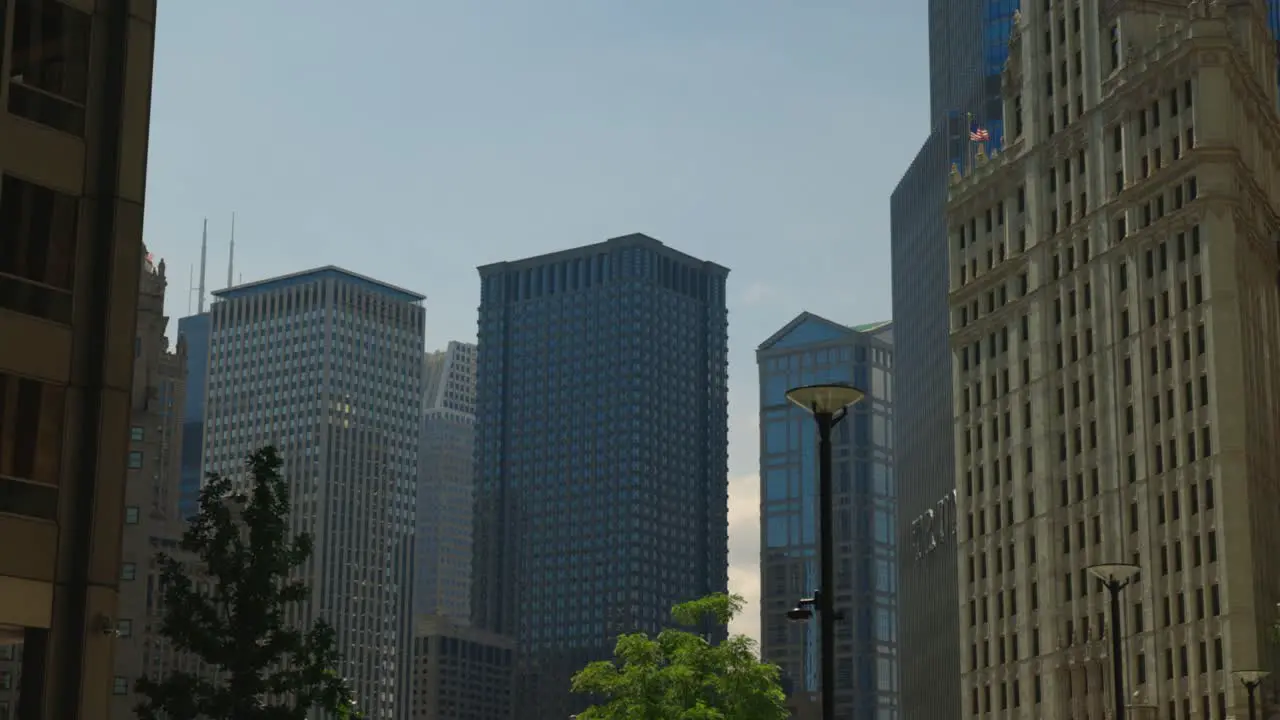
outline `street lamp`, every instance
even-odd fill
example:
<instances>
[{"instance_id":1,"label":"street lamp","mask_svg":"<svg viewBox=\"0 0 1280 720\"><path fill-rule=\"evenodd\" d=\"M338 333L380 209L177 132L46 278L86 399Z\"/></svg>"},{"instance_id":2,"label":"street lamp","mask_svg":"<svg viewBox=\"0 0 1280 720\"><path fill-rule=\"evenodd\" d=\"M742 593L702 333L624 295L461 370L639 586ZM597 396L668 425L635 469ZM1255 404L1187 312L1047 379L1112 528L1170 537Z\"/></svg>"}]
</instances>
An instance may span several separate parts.
<instances>
[{"instance_id":1,"label":"street lamp","mask_svg":"<svg viewBox=\"0 0 1280 720\"><path fill-rule=\"evenodd\" d=\"M819 440L819 458L820 588L812 598L801 601L799 607L788 613L788 617L798 620L808 619L815 608L820 618L822 720L835 720L835 622L834 601L835 593L832 504L831 429L847 415L847 409L865 396L864 392L846 384L820 384L794 388L785 393L789 401L812 413L817 425Z\"/></svg>"},{"instance_id":2,"label":"street lamp","mask_svg":"<svg viewBox=\"0 0 1280 720\"><path fill-rule=\"evenodd\" d=\"M1109 563L1088 566L1088 572L1098 578L1110 593L1110 614L1113 675L1113 691L1116 720L1125 720L1125 703L1122 662L1122 640L1120 630L1120 608L1119 595L1122 589L1132 583L1140 571L1140 566L1126 563Z\"/></svg>"},{"instance_id":3,"label":"street lamp","mask_svg":"<svg viewBox=\"0 0 1280 720\"><path fill-rule=\"evenodd\" d=\"M1255 693L1257 689L1263 680L1271 674L1269 671L1257 670L1234 671L1231 675L1241 681L1247 692L1248 696L1249 720L1257 720L1256 701Z\"/></svg>"}]
</instances>

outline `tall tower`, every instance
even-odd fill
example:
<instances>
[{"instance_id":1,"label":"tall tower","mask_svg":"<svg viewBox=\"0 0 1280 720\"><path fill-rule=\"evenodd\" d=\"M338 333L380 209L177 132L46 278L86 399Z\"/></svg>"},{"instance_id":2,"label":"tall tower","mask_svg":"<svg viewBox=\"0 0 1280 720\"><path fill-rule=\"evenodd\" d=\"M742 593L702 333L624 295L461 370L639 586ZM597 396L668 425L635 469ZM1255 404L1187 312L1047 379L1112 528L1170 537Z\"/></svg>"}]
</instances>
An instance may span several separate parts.
<instances>
[{"instance_id":1,"label":"tall tower","mask_svg":"<svg viewBox=\"0 0 1280 720\"><path fill-rule=\"evenodd\" d=\"M588 661L611 658L617 633L631 631L656 632L668 624L671 605L727 589L727 351L726 268L682 254L645 235L636 234L557 253L482 267L477 390L477 486L474 557L473 620L483 628L516 637L522 661L517 703L520 720L569 717L583 702L569 694L569 678Z\"/></svg>"},{"instance_id":2,"label":"tall tower","mask_svg":"<svg viewBox=\"0 0 1280 720\"><path fill-rule=\"evenodd\" d=\"M1280 403L1280 305L1276 238L1280 236L1280 129L1276 112L1276 58L1262 2L1146 2L1031 3L1016 30L1004 83L1008 149L953 178L948 213L948 263L958 498L961 633L964 717L1045 718L1102 717L1118 692L1111 681L1111 640L1120 637L1124 699L1156 706L1166 718L1247 717L1244 689L1232 672L1276 668L1269 632L1280 596L1280 573L1272 559L1280 540L1280 423L1274 410ZM1109 620L1109 595L1089 569L1103 563L1131 563L1139 573L1121 593L1121 621Z\"/></svg>"},{"instance_id":3,"label":"tall tower","mask_svg":"<svg viewBox=\"0 0 1280 720\"><path fill-rule=\"evenodd\" d=\"M894 399L896 447L911 449L897 457L899 529L914 540L899 554L900 584L899 618L901 717L954 720L959 714L959 615L951 598L957 585L952 528L940 520L951 512L955 483L949 425L952 411L947 316L947 288L945 208L948 170L952 164L965 165L974 148L969 139L971 118L999 144L1004 132L1000 96L1000 77L1017 0L929 0L930 133L895 190L890 200L893 313L895 333L895 375L898 391Z\"/></svg>"},{"instance_id":4,"label":"tall tower","mask_svg":"<svg viewBox=\"0 0 1280 720\"><path fill-rule=\"evenodd\" d=\"M339 672L350 681L362 712L372 719L401 718L409 709L412 624L412 554L424 329L424 297L333 266L217 290L211 310L204 446L206 470L235 478L242 472L246 454L270 443L281 451L293 508L292 531L311 533L316 549L304 572L313 597L301 620L324 618L335 627L342 656Z\"/></svg>"},{"instance_id":5,"label":"tall tower","mask_svg":"<svg viewBox=\"0 0 1280 720\"><path fill-rule=\"evenodd\" d=\"M415 564L415 615L442 615L461 625L469 624L473 511L476 366L476 344L449 342L447 350L428 354L424 362L424 396L419 467Z\"/></svg>"},{"instance_id":6,"label":"tall tower","mask_svg":"<svg viewBox=\"0 0 1280 720\"><path fill-rule=\"evenodd\" d=\"M837 666L848 667L847 683L836 689L836 717L894 718L897 706L897 570L898 534L895 530L896 493L893 445L892 324L885 322L849 327L806 312L791 321L756 349L760 382L761 592L762 659L783 669L794 719L811 720L820 717L821 646L818 619L800 625L787 618L787 612L821 586L815 425L812 415L786 400L788 388L826 382L849 382L868 394L837 427L833 437L835 525L836 609L860 629L837 636Z\"/></svg>"}]
</instances>

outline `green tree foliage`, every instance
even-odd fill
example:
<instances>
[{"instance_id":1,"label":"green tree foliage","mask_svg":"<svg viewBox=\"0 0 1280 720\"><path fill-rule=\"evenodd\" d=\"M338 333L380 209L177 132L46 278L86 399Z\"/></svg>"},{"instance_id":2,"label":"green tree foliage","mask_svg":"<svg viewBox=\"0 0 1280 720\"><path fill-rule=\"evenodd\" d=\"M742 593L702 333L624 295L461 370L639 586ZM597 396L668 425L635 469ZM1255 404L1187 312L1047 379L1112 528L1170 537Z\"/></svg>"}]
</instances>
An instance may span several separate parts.
<instances>
[{"instance_id":1,"label":"green tree foliage","mask_svg":"<svg viewBox=\"0 0 1280 720\"><path fill-rule=\"evenodd\" d=\"M573 678L572 691L605 699L578 716L579 720L783 720L788 717L784 695L778 683L778 667L759 661L754 640L737 635L720 644L712 644L699 634L668 628L652 639L641 632L619 636L613 661L590 663ZM683 626L693 627L710 617L722 626L743 609L743 598L735 595L715 594L673 607L673 618Z\"/></svg>"},{"instance_id":2,"label":"green tree foliage","mask_svg":"<svg viewBox=\"0 0 1280 720\"><path fill-rule=\"evenodd\" d=\"M179 547L198 561L200 577L193 578L182 562L161 552L157 559L162 570L163 618L161 632L177 651L199 658L212 673L173 672L163 679L140 678L135 689L145 698L136 709L140 720L305 720L314 708L344 718L354 717L354 702L345 681L334 672L338 661L334 632L328 624L319 620L306 632L286 623L286 610L306 602L310 593L305 583L289 578L313 552L309 535L290 536L288 489L280 474L281 458L272 446L250 454L245 463L252 481L247 493L235 492L229 479L211 475L201 492L199 514L191 520Z\"/></svg>"}]
</instances>

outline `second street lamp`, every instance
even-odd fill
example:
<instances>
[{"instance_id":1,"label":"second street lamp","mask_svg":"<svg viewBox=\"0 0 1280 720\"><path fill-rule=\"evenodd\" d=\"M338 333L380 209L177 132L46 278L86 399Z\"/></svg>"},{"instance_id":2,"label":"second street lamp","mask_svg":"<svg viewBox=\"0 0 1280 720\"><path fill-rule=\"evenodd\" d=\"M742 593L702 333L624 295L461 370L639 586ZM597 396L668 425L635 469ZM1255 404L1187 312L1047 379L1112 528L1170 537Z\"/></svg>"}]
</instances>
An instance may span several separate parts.
<instances>
[{"instance_id":1,"label":"second street lamp","mask_svg":"<svg viewBox=\"0 0 1280 720\"><path fill-rule=\"evenodd\" d=\"M1248 707L1249 713L1249 720L1258 720L1257 716L1256 699L1255 695L1256 691L1263 680L1271 674L1269 671L1255 670L1233 671L1232 676L1241 681L1247 692Z\"/></svg>"},{"instance_id":2,"label":"second street lamp","mask_svg":"<svg viewBox=\"0 0 1280 720\"><path fill-rule=\"evenodd\" d=\"M1124 563L1108 563L1087 567L1088 572L1098 578L1110 593L1110 622L1111 648L1113 671L1113 688L1115 715L1115 720L1125 720L1125 703L1122 654L1122 640L1120 632L1120 612L1119 593L1134 580L1140 572L1140 566Z\"/></svg>"},{"instance_id":3,"label":"second street lamp","mask_svg":"<svg viewBox=\"0 0 1280 720\"><path fill-rule=\"evenodd\" d=\"M821 633L821 688L823 720L834 720L835 674L835 588L833 548L831 431L847 414L847 409L865 396L864 392L846 384L822 384L793 388L785 394L791 402L812 413L817 425L819 444L819 471L820 587L807 602L819 613ZM801 607L788 615L795 617L801 616L806 601L801 601Z\"/></svg>"}]
</instances>

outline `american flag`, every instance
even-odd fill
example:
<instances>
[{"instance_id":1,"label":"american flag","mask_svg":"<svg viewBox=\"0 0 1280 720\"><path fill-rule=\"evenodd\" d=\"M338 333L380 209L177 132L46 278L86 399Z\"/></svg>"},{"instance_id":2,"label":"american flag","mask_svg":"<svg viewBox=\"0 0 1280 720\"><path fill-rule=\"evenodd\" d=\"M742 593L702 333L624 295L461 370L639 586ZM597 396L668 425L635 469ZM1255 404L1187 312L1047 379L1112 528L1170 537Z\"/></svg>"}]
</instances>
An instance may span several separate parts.
<instances>
[{"instance_id":1,"label":"american flag","mask_svg":"<svg viewBox=\"0 0 1280 720\"><path fill-rule=\"evenodd\" d=\"M979 142L985 142L990 140L990 134L986 129L979 126L977 122L971 124L969 135L970 141Z\"/></svg>"}]
</instances>

